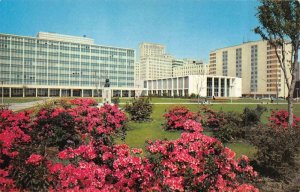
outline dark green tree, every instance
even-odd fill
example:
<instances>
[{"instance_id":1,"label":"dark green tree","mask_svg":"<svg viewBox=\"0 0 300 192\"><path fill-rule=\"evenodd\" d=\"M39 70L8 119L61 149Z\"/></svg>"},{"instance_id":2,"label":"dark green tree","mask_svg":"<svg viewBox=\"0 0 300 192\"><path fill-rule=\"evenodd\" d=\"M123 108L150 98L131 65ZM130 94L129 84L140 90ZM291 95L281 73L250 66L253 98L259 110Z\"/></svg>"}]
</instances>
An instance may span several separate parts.
<instances>
[{"instance_id":1,"label":"dark green tree","mask_svg":"<svg viewBox=\"0 0 300 192\"><path fill-rule=\"evenodd\" d=\"M276 55L279 62L284 75L285 83L288 89L288 110L289 114L288 123L290 128L292 126L293 118L293 94L296 82L296 75L298 60L299 39L300 35L300 2L297 0L261 0L258 9L257 17L258 17L260 24L254 31L258 34L265 40L269 42L271 46L275 48ZM291 51L287 50L287 46L291 46Z\"/></svg>"}]
</instances>

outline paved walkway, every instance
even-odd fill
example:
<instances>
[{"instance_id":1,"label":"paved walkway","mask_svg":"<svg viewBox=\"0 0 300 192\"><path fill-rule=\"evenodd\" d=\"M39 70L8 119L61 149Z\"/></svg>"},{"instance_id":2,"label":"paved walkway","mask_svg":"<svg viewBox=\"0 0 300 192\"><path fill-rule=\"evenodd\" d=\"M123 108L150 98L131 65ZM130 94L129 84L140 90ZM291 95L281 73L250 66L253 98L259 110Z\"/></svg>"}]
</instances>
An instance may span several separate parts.
<instances>
[{"instance_id":1,"label":"paved walkway","mask_svg":"<svg viewBox=\"0 0 300 192\"><path fill-rule=\"evenodd\" d=\"M15 111L23 110L29 108L30 108L36 105L43 103L46 100L38 100L40 101L36 101L21 103L10 103L9 108L10 110Z\"/></svg>"}]
</instances>

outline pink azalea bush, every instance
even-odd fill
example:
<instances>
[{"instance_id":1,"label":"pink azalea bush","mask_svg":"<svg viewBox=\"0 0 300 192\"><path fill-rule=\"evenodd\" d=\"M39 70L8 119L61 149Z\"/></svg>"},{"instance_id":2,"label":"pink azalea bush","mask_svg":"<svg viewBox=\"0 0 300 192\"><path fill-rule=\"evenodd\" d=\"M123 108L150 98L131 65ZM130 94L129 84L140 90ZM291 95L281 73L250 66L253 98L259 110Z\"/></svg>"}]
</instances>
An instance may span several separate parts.
<instances>
[{"instance_id":1,"label":"pink azalea bush","mask_svg":"<svg viewBox=\"0 0 300 192\"><path fill-rule=\"evenodd\" d=\"M96 102L96 100L89 98L77 98L69 101L71 102L70 103L74 105L85 106L95 106L99 103Z\"/></svg>"},{"instance_id":2,"label":"pink azalea bush","mask_svg":"<svg viewBox=\"0 0 300 192\"><path fill-rule=\"evenodd\" d=\"M42 109L35 115L25 112L16 113L6 110L0 111L0 191L117 191L183 191L187 190L194 191L208 190L213 191L258 191L253 186L249 184L256 175L245 156L238 160L234 159L235 154L230 149L226 148L216 139L202 134L202 127L200 123L195 121L192 113L186 113L186 121L181 123L182 129L187 131L178 140L149 142L147 149L148 153L142 158L142 149L130 148L125 144L115 145L112 137L125 127L126 115L115 106L105 105L99 109L89 107L90 100L82 100L72 108Z\"/></svg>"},{"instance_id":3,"label":"pink azalea bush","mask_svg":"<svg viewBox=\"0 0 300 192\"><path fill-rule=\"evenodd\" d=\"M274 127L282 127L287 128L288 126L288 111L284 110L280 110L276 111L273 111L271 112L271 116L269 118L269 126ZM300 118L297 118L294 114L293 116L293 127L296 127L299 122L300 122Z\"/></svg>"},{"instance_id":4,"label":"pink azalea bush","mask_svg":"<svg viewBox=\"0 0 300 192\"><path fill-rule=\"evenodd\" d=\"M168 113L164 114L164 117L166 120L167 121L164 127L167 130L186 130L185 126L184 128L184 123L188 120L196 120L197 116L186 107L184 106L175 106L168 111Z\"/></svg>"},{"instance_id":5,"label":"pink azalea bush","mask_svg":"<svg viewBox=\"0 0 300 192\"><path fill-rule=\"evenodd\" d=\"M157 189L160 191L232 191L236 189L240 186L242 181L250 181L258 175L249 164L248 158L244 156L237 161L234 159L235 153L228 148L223 146L217 139L205 135L199 132L194 132L192 133L183 133L179 139L172 141L162 141L158 140L154 142L149 142L147 149L150 154L149 160L155 167L154 171L158 180ZM252 185L245 185L245 187L241 187L239 191L258 191ZM245 189L249 187L249 190Z\"/></svg>"}]
</instances>

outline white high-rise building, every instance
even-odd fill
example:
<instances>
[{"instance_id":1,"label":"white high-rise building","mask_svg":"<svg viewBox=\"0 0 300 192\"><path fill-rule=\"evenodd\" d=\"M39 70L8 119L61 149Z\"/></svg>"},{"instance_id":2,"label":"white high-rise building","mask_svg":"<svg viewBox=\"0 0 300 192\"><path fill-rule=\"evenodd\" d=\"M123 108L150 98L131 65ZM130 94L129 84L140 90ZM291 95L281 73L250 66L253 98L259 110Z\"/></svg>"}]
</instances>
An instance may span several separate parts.
<instances>
[{"instance_id":1,"label":"white high-rise building","mask_svg":"<svg viewBox=\"0 0 300 192\"><path fill-rule=\"evenodd\" d=\"M155 79L159 78L172 77L172 57L169 55L165 55L167 54L164 55L148 56L140 58L140 78L144 80Z\"/></svg>"},{"instance_id":2,"label":"white high-rise building","mask_svg":"<svg viewBox=\"0 0 300 192\"><path fill-rule=\"evenodd\" d=\"M140 57L149 56L164 55L165 53L165 46L161 44L149 43L141 43L139 46L139 55Z\"/></svg>"},{"instance_id":3,"label":"white high-rise building","mask_svg":"<svg viewBox=\"0 0 300 192\"><path fill-rule=\"evenodd\" d=\"M173 57L165 53L165 47L164 45L148 43L141 43L140 45L139 56L140 54L139 62L139 66L136 67L139 68L139 78L143 80L147 80L160 78L171 77L172 75L172 63Z\"/></svg>"}]
</instances>

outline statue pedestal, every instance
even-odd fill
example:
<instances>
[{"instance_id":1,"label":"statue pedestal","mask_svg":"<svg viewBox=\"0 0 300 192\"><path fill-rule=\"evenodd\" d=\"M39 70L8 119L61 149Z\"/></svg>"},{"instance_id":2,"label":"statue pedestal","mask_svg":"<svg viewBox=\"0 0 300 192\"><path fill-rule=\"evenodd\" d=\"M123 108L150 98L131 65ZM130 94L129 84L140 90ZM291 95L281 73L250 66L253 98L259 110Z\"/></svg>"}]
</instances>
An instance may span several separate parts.
<instances>
[{"instance_id":1,"label":"statue pedestal","mask_svg":"<svg viewBox=\"0 0 300 192\"><path fill-rule=\"evenodd\" d=\"M103 98L102 96L103 100L103 103L106 104L111 104L111 89L109 87L105 87L103 90L103 95L102 93Z\"/></svg>"}]
</instances>

